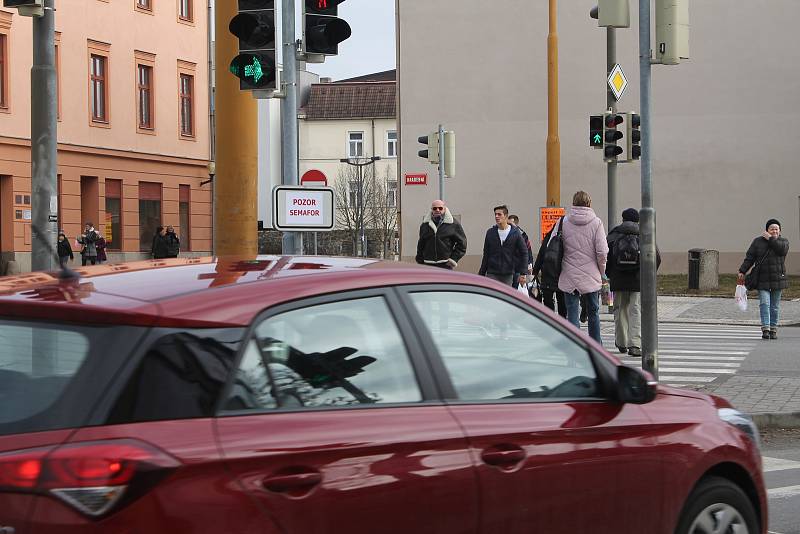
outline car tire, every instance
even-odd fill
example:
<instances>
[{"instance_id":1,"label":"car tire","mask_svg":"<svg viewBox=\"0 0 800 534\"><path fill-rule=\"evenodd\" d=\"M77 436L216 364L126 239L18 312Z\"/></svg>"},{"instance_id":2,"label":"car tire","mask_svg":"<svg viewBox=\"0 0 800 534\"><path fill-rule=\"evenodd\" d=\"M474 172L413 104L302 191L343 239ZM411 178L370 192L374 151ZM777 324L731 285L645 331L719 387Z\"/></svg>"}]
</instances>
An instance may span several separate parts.
<instances>
[{"instance_id":1,"label":"car tire","mask_svg":"<svg viewBox=\"0 0 800 534\"><path fill-rule=\"evenodd\" d=\"M718 477L707 477L699 482L689 496L681 514L675 534L727 534L743 532L750 534L756 534L760 533L758 518L752 503L740 487L726 479ZM733 526L739 526L738 530L734 530ZM741 529L746 526L746 530Z\"/></svg>"}]
</instances>

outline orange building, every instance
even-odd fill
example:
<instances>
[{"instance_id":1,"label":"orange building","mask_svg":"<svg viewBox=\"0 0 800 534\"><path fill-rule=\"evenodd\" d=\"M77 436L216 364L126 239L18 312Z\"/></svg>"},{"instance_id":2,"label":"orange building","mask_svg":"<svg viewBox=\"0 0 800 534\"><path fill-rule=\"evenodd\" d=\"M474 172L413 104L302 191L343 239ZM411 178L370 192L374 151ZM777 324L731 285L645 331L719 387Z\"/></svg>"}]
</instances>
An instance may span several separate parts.
<instances>
[{"instance_id":1,"label":"orange building","mask_svg":"<svg viewBox=\"0 0 800 534\"><path fill-rule=\"evenodd\" d=\"M208 168L210 150L209 99L208 10L202 0L56 0L56 65L58 85L58 177L59 224L73 243L86 221L92 221L108 242L109 261L127 261L148 257L155 228L160 224L174 226L181 239L181 255L209 254L212 241L212 194ZM15 9L0 9L0 275L9 260L15 260L22 271L30 270L31 232L30 72L32 61L32 19L19 16Z\"/></svg>"}]
</instances>

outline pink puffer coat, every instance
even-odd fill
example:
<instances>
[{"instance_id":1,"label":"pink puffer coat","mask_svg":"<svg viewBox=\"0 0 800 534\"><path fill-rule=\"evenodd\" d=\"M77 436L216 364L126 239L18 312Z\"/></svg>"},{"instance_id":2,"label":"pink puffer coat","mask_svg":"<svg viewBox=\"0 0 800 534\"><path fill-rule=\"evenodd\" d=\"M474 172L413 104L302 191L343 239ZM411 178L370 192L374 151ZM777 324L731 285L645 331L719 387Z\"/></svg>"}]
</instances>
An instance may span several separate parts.
<instances>
[{"instance_id":1,"label":"pink puffer coat","mask_svg":"<svg viewBox=\"0 0 800 534\"><path fill-rule=\"evenodd\" d=\"M581 294L593 293L600 290L602 283L601 273L605 272L608 249L605 230L602 222L590 207L572 206L563 222L563 231L564 253L561 272L558 285L560 290L566 293L573 293L576 289Z\"/></svg>"}]
</instances>

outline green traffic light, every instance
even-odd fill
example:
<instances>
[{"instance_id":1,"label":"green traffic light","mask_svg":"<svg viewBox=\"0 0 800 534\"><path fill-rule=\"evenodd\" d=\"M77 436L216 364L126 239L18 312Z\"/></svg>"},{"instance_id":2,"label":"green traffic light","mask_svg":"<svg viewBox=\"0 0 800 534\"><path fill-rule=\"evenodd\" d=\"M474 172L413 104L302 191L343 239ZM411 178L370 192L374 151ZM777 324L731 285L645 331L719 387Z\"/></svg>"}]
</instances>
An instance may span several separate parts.
<instances>
[{"instance_id":1,"label":"green traffic light","mask_svg":"<svg viewBox=\"0 0 800 534\"><path fill-rule=\"evenodd\" d=\"M254 83L258 84L258 82L263 76L263 72L261 64L257 57L252 57L253 61L252 65L246 65L244 70L245 72L245 76L249 76L253 78Z\"/></svg>"},{"instance_id":2,"label":"green traffic light","mask_svg":"<svg viewBox=\"0 0 800 534\"><path fill-rule=\"evenodd\" d=\"M598 133L597 135L596 133L593 139L594 144L600 145L602 138L600 134Z\"/></svg>"}]
</instances>

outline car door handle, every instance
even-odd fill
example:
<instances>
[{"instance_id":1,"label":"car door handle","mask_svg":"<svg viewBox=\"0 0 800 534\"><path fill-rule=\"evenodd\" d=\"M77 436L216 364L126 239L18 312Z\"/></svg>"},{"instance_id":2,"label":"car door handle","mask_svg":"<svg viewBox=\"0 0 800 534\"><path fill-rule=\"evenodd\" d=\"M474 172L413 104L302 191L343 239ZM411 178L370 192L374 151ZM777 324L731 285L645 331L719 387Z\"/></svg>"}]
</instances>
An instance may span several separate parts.
<instances>
[{"instance_id":1,"label":"car door handle","mask_svg":"<svg viewBox=\"0 0 800 534\"><path fill-rule=\"evenodd\" d=\"M516 447L515 448L505 449L489 449L485 450L481 453L481 457L486 464L493 465L506 465L519 463L524 460L526 455L524 449Z\"/></svg>"},{"instance_id":2,"label":"car door handle","mask_svg":"<svg viewBox=\"0 0 800 534\"><path fill-rule=\"evenodd\" d=\"M265 478L262 483L265 488L271 491L278 492L288 492L310 488L318 484L322 481L322 474L318 472L309 472L278 475Z\"/></svg>"}]
</instances>

